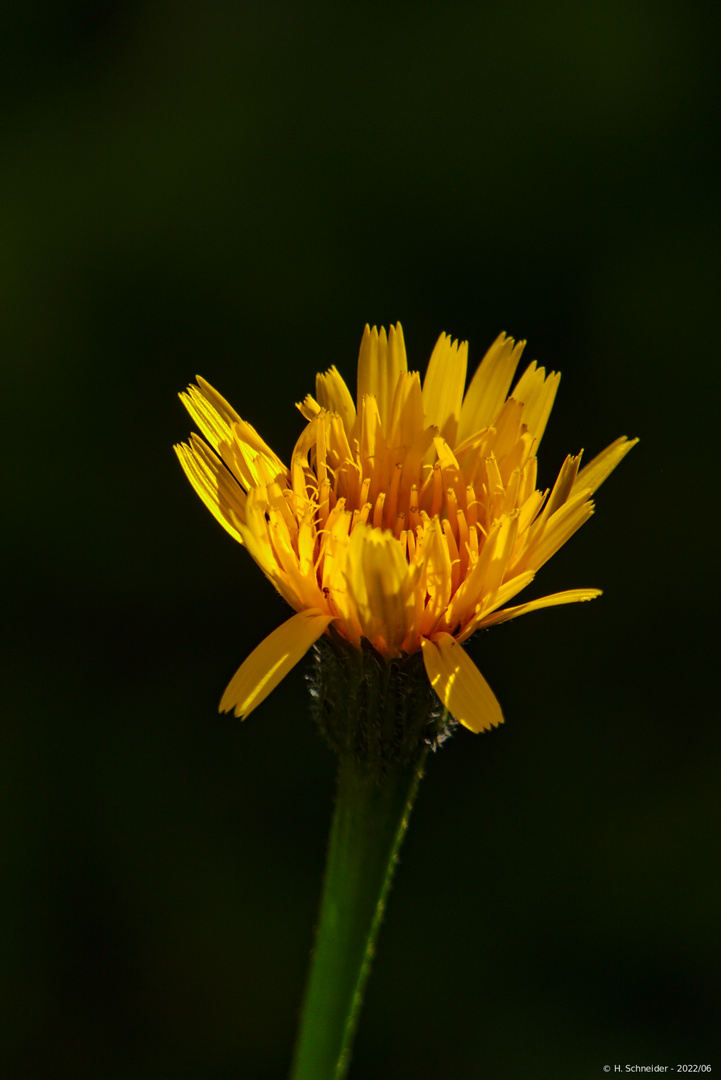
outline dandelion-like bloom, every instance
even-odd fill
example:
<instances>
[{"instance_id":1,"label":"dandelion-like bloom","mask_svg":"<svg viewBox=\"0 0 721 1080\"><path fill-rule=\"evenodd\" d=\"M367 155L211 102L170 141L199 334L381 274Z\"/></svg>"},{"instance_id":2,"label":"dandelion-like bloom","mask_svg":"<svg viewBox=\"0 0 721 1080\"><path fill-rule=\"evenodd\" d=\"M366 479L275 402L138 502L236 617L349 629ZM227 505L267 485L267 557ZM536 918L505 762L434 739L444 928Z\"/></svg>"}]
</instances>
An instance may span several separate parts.
<instances>
[{"instance_id":1,"label":"dandelion-like bloom","mask_svg":"<svg viewBox=\"0 0 721 1080\"><path fill-rule=\"evenodd\" d=\"M531 363L507 396L525 343L500 335L485 355L464 396L468 346L442 334L434 348L423 384L418 373L408 369L401 324L387 332L365 329L359 354L356 403L336 367L316 376L316 398L309 395L297 406L307 422L287 465L205 380L180 396L202 434L175 448L189 481L218 521L248 551L295 613L249 655L226 689L219 708L245 718L331 626L356 649L364 638L387 660L422 651L425 670L435 692L453 717L474 732L489 729L503 720L495 695L461 645L476 631L540 608L593 599L600 589L572 589L511 607L503 607L532 581L536 572L594 512L591 496L637 441L620 437L579 471L581 454L566 457L551 493L536 490L537 452L561 377Z\"/></svg>"}]
</instances>

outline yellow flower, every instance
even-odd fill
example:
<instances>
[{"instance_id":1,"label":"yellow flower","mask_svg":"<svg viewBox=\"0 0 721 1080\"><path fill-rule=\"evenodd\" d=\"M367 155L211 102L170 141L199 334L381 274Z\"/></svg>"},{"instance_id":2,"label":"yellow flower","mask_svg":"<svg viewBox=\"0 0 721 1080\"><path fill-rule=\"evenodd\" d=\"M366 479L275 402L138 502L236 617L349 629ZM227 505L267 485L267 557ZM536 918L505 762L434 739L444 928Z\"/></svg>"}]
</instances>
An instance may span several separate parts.
<instances>
[{"instance_id":1,"label":"yellow flower","mask_svg":"<svg viewBox=\"0 0 721 1080\"><path fill-rule=\"evenodd\" d=\"M593 599L599 589L574 589L504 608L594 511L591 496L636 442L621 436L579 472L580 454L566 457L551 493L536 490L537 452L561 377L531 363L507 397L525 343L500 335L488 351L464 394L468 346L442 334L435 347L422 385L419 374L408 369L401 324L387 332L365 327L358 360L357 405L336 367L316 376L316 393L297 405L307 423L286 466L255 431L203 378L180 397L205 439L195 434L175 449L191 484L218 521L248 551L296 614L274 631L247 658L226 689L219 708L245 718L331 626L357 649L364 637L387 660L422 650L425 670L436 694L456 720L475 732L491 728L504 719L494 694L461 645L476 631L543 607Z\"/></svg>"}]
</instances>

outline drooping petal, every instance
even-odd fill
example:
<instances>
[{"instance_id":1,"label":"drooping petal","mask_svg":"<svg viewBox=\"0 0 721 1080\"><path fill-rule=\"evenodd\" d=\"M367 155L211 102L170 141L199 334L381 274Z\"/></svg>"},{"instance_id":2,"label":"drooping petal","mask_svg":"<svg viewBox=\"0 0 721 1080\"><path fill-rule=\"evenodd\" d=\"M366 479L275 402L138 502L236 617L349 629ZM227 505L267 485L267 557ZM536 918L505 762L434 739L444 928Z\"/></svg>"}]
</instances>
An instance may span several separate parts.
<instances>
[{"instance_id":1,"label":"drooping petal","mask_svg":"<svg viewBox=\"0 0 721 1080\"><path fill-rule=\"evenodd\" d=\"M327 628L333 617L322 613L317 609L309 609L297 613L270 634L247 658L231 680L220 702L219 711L226 712L233 710L239 719L244 719L269 695Z\"/></svg>"},{"instance_id":2,"label":"drooping petal","mask_svg":"<svg viewBox=\"0 0 721 1080\"><path fill-rule=\"evenodd\" d=\"M514 607L496 611L482 619L478 625L484 629L492 625L496 625L532 611L548 607L587 601L602 595L602 589L573 589L549 595Z\"/></svg>"},{"instance_id":3,"label":"drooping petal","mask_svg":"<svg viewBox=\"0 0 721 1080\"><path fill-rule=\"evenodd\" d=\"M473 732L487 731L504 721L499 703L485 679L460 644L449 633L438 633L429 638L423 638L421 644L426 672L433 689L454 718Z\"/></svg>"}]
</instances>

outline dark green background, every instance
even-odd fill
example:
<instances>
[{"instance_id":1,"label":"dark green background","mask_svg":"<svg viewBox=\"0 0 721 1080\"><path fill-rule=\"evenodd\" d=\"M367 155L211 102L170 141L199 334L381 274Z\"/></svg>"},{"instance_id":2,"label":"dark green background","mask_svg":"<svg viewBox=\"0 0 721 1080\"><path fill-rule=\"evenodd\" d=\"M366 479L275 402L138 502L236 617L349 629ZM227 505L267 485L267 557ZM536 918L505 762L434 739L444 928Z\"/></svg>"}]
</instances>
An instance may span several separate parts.
<instances>
[{"instance_id":1,"label":"dark green background","mask_svg":"<svg viewBox=\"0 0 721 1080\"><path fill-rule=\"evenodd\" d=\"M605 1065L711 1063L719 1002L718 535L709 526L718 504L718 26L703 7L677 2L333 4L157 2L5 3L0 18L0 264L5 520L1 790L2 1077L86 1080L268 1080L286 1074L314 923L335 769L308 717L302 664L244 726L215 712L221 692L244 656L289 613L246 554L216 525L187 484L170 449L191 427L175 393L202 372L287 460L303 422L292 404L313 389L315 372L335 363L352 384L363 323L403 322L412 367L423 369L441 329L469 339L473 367L501 329L530 341L528 356L564 373L541 458L541 484L550 484L567 451L594 453L624 432L643 440L599 493L597 514L541 574L529 596L582 585L606 590L594 604L541 612L482 635L469 649L504 704L504 728L479 738L462 731L429 765L389 906L350 1075L378 1080L596 1080Z\"/></svg>"}]
</instances>

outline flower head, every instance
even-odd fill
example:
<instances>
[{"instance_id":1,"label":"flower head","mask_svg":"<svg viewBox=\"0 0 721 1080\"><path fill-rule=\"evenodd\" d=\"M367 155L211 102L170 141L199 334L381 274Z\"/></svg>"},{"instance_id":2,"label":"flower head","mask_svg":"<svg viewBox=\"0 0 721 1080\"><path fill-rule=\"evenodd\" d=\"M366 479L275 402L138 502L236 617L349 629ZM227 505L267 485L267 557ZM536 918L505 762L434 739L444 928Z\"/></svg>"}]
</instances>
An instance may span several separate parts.
<instances>
[{"instance_id":1,"label":"flower head","mask_svg":"<svg viewBox=\"0 0 721 1080\"><path fill-rule=\"evenodd\" d=\"M306 422L287 467L247 422L201 377L180 397L202 434L174 448L192 485L222 526L245 547L296 614L269 635L244 662L225 691L220 708L245 718L330 627L359 650L365 638L387 661L422 650L425 671L436 694L456 720L475 732L502 722L501 709L482 675L461 646L475 631L543 607L593 599L600 589L572 589L511 607L503 607L531 582L536 572L593 513L592 494L637 441L621 437L580 470L580 454L566 458L551 492L536 490L537 452L561 377L531 363L508 395L524 346L501 334L489 349L465 392L468 346L442 334L433 351L424 381L408 367L401 325L388 331L365 328L359 355L356 401L335 366L316 377L316 393L297 405Z\"/></svg>"}]
</instances>

